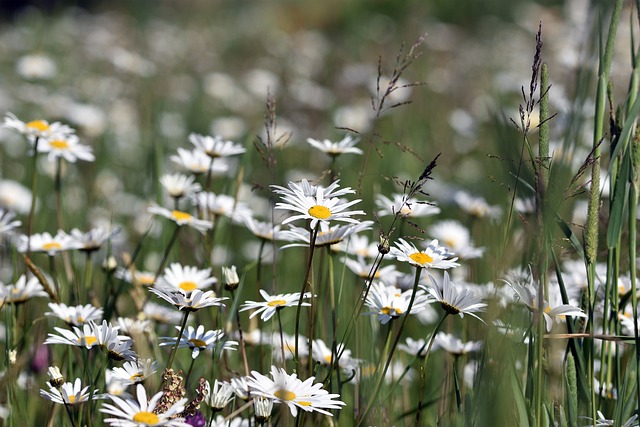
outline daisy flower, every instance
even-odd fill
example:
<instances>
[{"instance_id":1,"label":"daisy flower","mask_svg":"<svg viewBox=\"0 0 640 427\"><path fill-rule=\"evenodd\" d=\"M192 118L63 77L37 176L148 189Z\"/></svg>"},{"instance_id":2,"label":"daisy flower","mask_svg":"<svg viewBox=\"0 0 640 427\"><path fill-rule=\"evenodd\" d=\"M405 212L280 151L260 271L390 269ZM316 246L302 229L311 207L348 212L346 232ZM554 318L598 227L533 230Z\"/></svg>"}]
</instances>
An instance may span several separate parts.
<instances>
[{"instance_id":1,"label":"daisy flower","mask_svg":"<svg viewBox=\"0 0 640 427\"><path fill-rule=\"evenodd\" d=\"M153 286L155 283L156 276L155 272L126 269L119 267L113 275L117 278L123 280L134 285L143 286Z\"/></svg>"},{"instance_id":2,"label":"daisy flower","mask_svg":"<svg viewBox=\"0 0 640 427\"><path fill-rule=\"evenodd\" d=\"M407 262L417 267L424 268L431 268L446 269L460 266L456 261L457 257L452 258L453 254L443 247L438 245L438 240L433 239L423 251L418 250L415 245L401 238L395 243L396 247L391 248L391 255L396 257L396 259L402 262Z\"/></svg>"},{"instance_id":3,"label":"daisy flower","mask_svg":"<svg viewBox=\"0 0 640 427\"><path fill-rule=\"evenodd\" d=\"M240 377L232 377L230 381L234 389L234 393L241 399L247 401L250 397L249 390L247 382L247 376L242 376Z\"/></svg>"},{"instance_id":4,"label":"daisy flower","mask_svg":"<svg viewBox=\"0 0 640 427\"><path fill-rule=\"evenodd\" d=\"M415 198L411 198L404 194L393 194L392 199L389 198L381 194L377 194L375 202L378 209L378 217L400 215L398 216L405 218L411 218L431 216L440 213L440 208L436 206L431 202L419 201Z\"/></svg>"},{"instance_id":5,"label":"daisy flower","mask_svg":"<svg viewBox=\"0 0 640 427\"><path fill-rule=\"evenodd\" d=\"M196 175L203 174L211 170L211 174L215 176L223 174L227 172L229 168L225 161L218 159L213 159L213 160L202 151L196 149L191 151L181 148L177 148L178 154L170 156L170 159L186 171Z\"/></svg>"},{"instance_id":6,"label":"daisy flower","mask_svg":"<svg viewBox=\"0 0 640 427\"><path fill-rule=\"evenodd\" d=\"M326 415L333 416L327 409L338 409L347 404L338 400L334 400L341 396L338 394L329 394L326 390L322 389L322 384L318 383L314 384L315 377L310 377L303 382L297 378L296 374L288 375L284 369L279 369L272 365L271 370L271 375L272 379L255 371L250 374L253 376L248 378L248 382L252 396L259 396L273 399L274 403L283 403L288 406L292 416L296 417L299 409L309 412L315 411Z\"/></svg>"},{"instance_id":7,"label":"daisy flower","mask_svg":"<svg viewBox=\"0 0 640 427\"><path fill-rule=\"evenodd\" d=\"M252 210L245 204L236 200L234 197L222 194L217 195L211 192L201 192L193 196L194 202L198 207L214 217L221 216L227 217L231 219L236 223L243 223L248 218L252 216Z\"/></svg>"},{"instance_id":8,"label":"daisy flower","mask_svg":"<svg viewBox=\"0 0 640 427\"><path fill-rule=\"evenodd\" d=\"M13 230L21 225L21 221L17 220L13 220L16 214L10 211L6 211L0 208L0 235L5 234L10 234Z\"/></svg>"},{"instance_id":9,"label":"daisy flower","mask_svg":"<svg viewBox=\"0 0 640 427\"><path fill-rule=\"evenodd\" d=\"M193 290L189 295L187 295L181 292L174 292L151 288L150 292L156 294L159 298L163 299L176 307L180 310L193 311L197 311L202 308L210 306L225 306L221 301L228 299L227 297L217 298L214 291L206 291L204 292L198 289Z\"/></svg>"},{"instance_id":10,"label":"daisy flower","mask_svg":"<svg viewBox=\"0 0 640 427\"><path fill-rule=\"evenodd\" d=\"M373 282L364 304L373 309L363 314L368 315L377 315L380 322L384 324L407 313L413 290L408 290L403 292L398 288L391 286L387 286L380 282ZM418 290L409 314L416 313L424 309L429 301L426 294L422 290Z\"/></svg>"},{"instance_id":11,"label":"daisy flower","mask_svg":"<svg viewBox=\"0 0 640 427\"><path fill-rule=\"evenodd\" d=\"M12 129L28 137L39 138L45 138L55 134L73 134L75 131L71 128L58 122L49 123L47 120L35 120L27 122L20 121L13 113L7 113L4 119L3 127Z\"/></svg>"},{"instance_id":12,"label":"daisy flower","mask_svg":"<svg viewBox=\"0 0 640 427\"><path fill-rule=\"evenodd\" d=\"M82 325L82 329L73 326L71 330L55 327L54 328L60 335L49 333L47 338L44 343L45 345L54 344L61 344L75 346L83 346L89 349L98 344L98 340L91 325L89 323Z\"/></svg>"},{"instance_id":13,"label":"daisy flower","mask_svg":"<svg viewBox=\"0 0 640 427\"><path fill-rule=\"evenodd\" d=\"M153 302L149 301L144 306L142 315L144 318L152 320L158 323L175 325L180 324L183 316L181 313L163 305L157 304Z\"/></svg>"},{"instance_id":14,"label":"daisy flower","mask_svg":"<svg viewBox=\"0 0 640 427\"><path fill-rule=\"evenodd\" d=\"M98 325L93 322L89 322L97 341L97 345L102 349L106 351L109 358L113 360L120 361L124 360L129 361L135 361L138 357L132 349L133 343L130 338L130 337L118 334L119 328L113 326L105 320L103 320L102 324Z\"/></svg>"},{"instance_id":15,"label":"daisy flower","mask_svg":"<svg viewBox=\"0 0 640 427\"><path fill-rule=\"evenodd\" d=\"M273 333L270 338L266 338L265 343L271 346L274 360L279 363L282 363L283 352L286 360L292 360L296 353L296 340L294 335L283 333L282 340L279 334ZM298 351L297 353L299 358L304 358L309 355L308 338L298 334Z\"/></svg>"},{"instance_id":16,"label":"daisy flower","mask_svg":"<svg viewBox=\"0 0 640 427\"><path fill-rule=\"evenodd\" d=\"M422 358L426 357L427 351L428 343L425 339L421 338L417 340L407 337L405 343L398 344L398 349L403 351L410 355Z\"/></svg>"},{"instance_id":17,"label":"daisy flower","mask_svg":"<svg viewBox=\"0 0 640 427\"><path fill-rule=\"evenodd\" d=\"M380 267L375 271L373 279L379 280L388 285L394 285L403 274L397 270L396 265L387 265L389 266ZM374 264L365 262L361 259L355 260L344 257L342 260L347 267L355 274L359 277L364 279L368 279L374 265Z\"/></svg>"},{"instance_id":18,"label":"daisy flower","mask_svg":"<svg viewBox=\"0 0 640 427\"><path fill-rule=\"evenodd\" d=\"M466 259L471 259L481 257L484 252L484 248L477 248L473 246L469 230L457 221L451 220L447 220L434 223L429 229L429 234L443 243L449 249L461 258Z\"/></svg>"},{"instance_id":19,"label":"daisy flower","mask_svg":"<svg viewBox=\"0 0 640 427\"><path fill-rule=\"evenodd\" d=\"M319 222L341 221L358 225L359 221L350 217L354 215L364 215L364 211L359 210L353 211L346 210L362 200L358 199L348 202L342 200L336 197L327 197L325 191L322 187L317 187L315 195L308 196L302 192L295 192L291 195L282 195L283 202L276 203L275 209L285 209L299 214L287 218L283 223L284 224L297 220L302 219L311 221L310 228L314 229ZM348 188L349 192L354 191ZM292 188L291 182L289 187Z\"/></svg>"},{"instance_id":20,"label":"daisy flower","mask_svg":"<svg viewBox=\"0 0 640 427\"><path fill-rule=\"evenodd\" d=\"M155 205L148 208L148 212L153 214L162 216L171 220L179 226L188 225L203 234L208 230L213 229L213 223L209 221L197 219L197 218L186 212L175 210L169 210L159 206Z\"/></svg>"},{"instance_id":21,"label":"daisy flower","mask_svg":"<svg viewBox=\"0 0 640 427\"><path fill-rule=\"evenodd\" d=\"M580 308L570 304L566 304L551 302L543 300L543 314L547 332L549 332L552 328L554 320L564 320L565 316L580 317L586 318L587 316ZM518 297L527 307L531 312L535 313L538 308L538 300L536 288L533 282L533 278L530 275L528 284L521 283L513 280L505 281L516 293Z\"/></svg>"},{"instance_id":22,"label":"daisy flower","mask_svg":"<svg viewBox=\"0 0 640 427\"><path fill-rule=\"evenodd\" d=\"M76 228L72 229L70 234L77 244L78 250L89 253L99 250L103 245L121 232L119 226L110 230L102 227L96 227L84 233Z\"/></svg>"},{"instance_id":23,"label":"daisy flower","mask_svg":"<svg viewBox=\"0 0 640 427\"><path fill-rule=\"evenodd\" d=\"M44 398L58 404L71 405L78 405L90 400L90 393L87 393L89 386L82 387L81 379L77 378L73 383L69 382L64 383L59 389L54 386L49 382L46 383L49 387L49 391L46 391L40 388L40 395ZM97 391L96 389L93 393L94 396Z\"/></svg>"},{"instance_id":24,"label":"daisy flower","mask_svg":"<svg viewBox=\"0 0 640 427\"><path fill-rule=\"evenodd\" d=\"M18 252L46 252L50 257L61 251L78 249L79 245L74 238L59 229L55 237L46 232L39 234L34 234L29 237L25 235L20 235L16 244Z\"/></svg>"},{"instance_id":25,"label":"daisy flower","mask_svg":"<svg viewBox=\"0 0 640 427\"><path fill-rule=\"evenodd\" d=\"M205 153L210 157L214 158L225 157L241 154L247 151L246 149L240 145L236 144L231 141L226 141L218 136L206 136L193 133L189 135L189 141L194 145L196 149Z\"/></svg>"},{"instance_id":26,"label":"daisy flower","mask_svg":"<svg viewBox=\"0 0 640 427\"><path fill-rule=\"evenodd\" d=\"M301 195L309 197L313 197L317 194L317 190L321 190L324 198L331 198L340 197L349 194L355 194L355 191L349 187L339 188L339 180L337 180L327 187L311 184L307 179L302 179L301 183L289 182L287 188L276 185L271 185L273 192L281 195L284 200L297 199Z\"/></svg>"},{"instance_id":27,"label":"daisy flower","mask_svg":"<svg viewBox=\"0 0 640 427\"><path fill-rule=\"evenodd\" d=\"M482 321L475 313L485 310L487 304L483 303L481 297L477 296L470 289L459 289L450 281L448 273L445 271L442 283L438 283L431 275L429 277L432 283L432 287L419 286L428 292L441 306L448 314L459 314L462 318L466 313Z\"/></svg>"},{"instance_id":28,"label":"daisy flower","mask_svg":"<svg viewBox=\"0 0 640 427\"><path fill-rule=\"evenodd\" d=\"M447 352L454 355L463 355L472 352L480 351L483 345L481 341L472 341L464 342L453 335L443 332L438 332L435 338L435 345L443 349Z\"/></svg>"},{"instance_id":29,"label":"daisy flower","mask_svg":"<svg viewBox=\"0 0 640 427\"><path fill-rule=\"evenodd\" d=\"M258 308L249 316L252 318L258 314L262 313L260 317L264 321L270 319L276 312L279 309L290 306L297 306L300 299L300 293L279 294L271 296L264 290L260 289L259 292L265 300L264 302L259 302L249 301L243 304L239 311L244 311ZM311 293L309 292L304 294L303 298L311 298ZM311 304L303 302L300 306L311 306Z\"/></svg>"},{"instance_id":30,"label":"daisy flower","mask_svg":"<svg viewBox=\"0 0 640 427\"><path fill-rule=\"evenodd\" d=\"M257 397L253 399L254 405L254 411L257 422L263 425L270 419L273 407L273 400L269 398L261 397Z\"/></svg>"},{"instance_id":31,"label":"daisy flower","mask_svg":"<svg viewBox=\"0 0 640 427\"><path fill-rule=\"evenodd\" d=\"M34 297L47 296L47 294L41 284L36 277L31 277L27 280L25 275L21 275L15 283L16 284L6 285L0 284L0 305L7 303L12 304L18 304L23 303Z\"/></svg>"},{"instance_id":32,"label":"daisy flower","mask_svg":"<svg viewBox=\"0 0 640 427\"><path fill-rule=\"evenodd\" d=\"M336 157L342 154L350 153L353 154L362 154L364 151L354 146L359 142L358 138L354 138L350 135L346 135L341 141L335 142L325 139L321 141L316 139L308 138L307 141L310 145L332 157Z\"/></svg>"},{"instance_id":33,"label":"daisy flower","mask_svg":"<svg viewBox=\"0 0 640 427\"><path fill-rule=\"evenodd\" d=\"M146 319L142 318L136 319L124 317L118 317L117 322L120 329L123 333L130 335L141 335L147 333L151 333L153 329L152 323L150 319Z\"/></svg>"},{"instance_id":34,"label":"daisy flower","mask_svg":"<svg viewBox=\"0 0 640 427\"><path fill-rule=\"evenodd\" d=\"M172 263L169 267L165 269L164 274L158 278L156 288L172 292L178 291L187 294L196 289L202 290L208 288L217 283L217 278L211 276L211 268L201 270L196 267L184 266L178 263Z\"/></svg>"},{"instance_id":35,"label":"daisy flower","mask_svg":"<svg viewBox=\"0 0 640 427\"><path fill-rule=\"evenodd\" d=\"M122 367L116 367L111 370L111 378L119 381L125 385L129 385L142 382L157 371L159 366L158 363L150 359L136 359L138 360L125 362Z\"/></svg>"},{"instance_id":36,"label":"daisy flower","mask_svg":"<svg viewBox=\"0 0 640 427\"><path fill-rule=\"evenodd\" d=\"M192 326L188 326L185 330L179 341L178 348L189 347L192 351L192 358L196 359L201 351L214 348L222 341L225 334L222 330L209 330L205 332L203 325L199 325L197 329ZM238 342L226 340L222 342L222 350L235 350L234 346L238 346ZM172 337L160 337L166 341L159 345L161 346L175 345L177 339ZM180 331L181 327L176 325L176 330Z\"/></svg>"},{"instance_id":37,"label":"daisy flower","mask_svg":"<svg viewBox=\"0 0 640 427\"><path fill-rule=\"evenodd\" d=\"M181 174L164 174L160 179L161 184L172 198L177 199L194 194L202 190L202 188L199 183L195 183L195 176L189 176Z\"/></svg>"},{"instance_id":38,"label":"daisy flower","mask_svg":"<svg viewBox=\"0 0 640 427\"><path fill-rule=\"evenodd\" d=\"M187 399L183 398L174 403L162 413L156 413L156 407L164 392L158 392L147 402L147 395L143 384L138 384L136 390L137 400L129 399L126 400L116 396L107 395L115 405L107 404L103 404L100 411L113 417L105 418L105 422L112 426L124 427L153 426L180 427L192 427L184 421L184 418L178 417L184 410Z\"/></svg>"},{"instance_id":39,"label":"daisy flower","mask_svg":"<svg viewBox=\"0 0 640 427\"><path fill-rule=\"evenodd\" d=\"M62 303L49 303L48 306L53 311L44 313L47 316L59 318L69 325L75 326L79 326L90 321L101 320L103 313L103 309L90 304L73 306L68 306Z\"/></svg>"},{"instance_id":40,"label":"daisy flower","mask_svg":"<svg viewBox=\"0 0 640 427\"><path fill-rule=\"evenodd\" d=\"M59 158L63 158L70 163L74 163L78 160L89 161L94 161L95 157L91 151L91 147L80 144L77 135L73 134L62 134L58 133L49 137L42 138L39 143L37 149L39 153L46 153L49 161L54 161Z\"/></svg>"},{"instance_id":41,"label":"daisy flower","mask_svg":"<svg viewBox=\"0 0 640 427\"><path fill-rule=\"evenodd\" d=\"M320 339L316 339L313 341L312 352L312 359L326 366L331 366L334 355L330 347L326 345L324 341ZM357 368L359 361L351 356L351 351L344 348L344 344L338 343L336 347L336 354L340 355L338 362L339 367L344 371L348 373Z\"/></svg>"},{"instance_id":42,"label":"daisy flower","mask_svg":"<svg viewBox=\"0 0 640 427\"><path fill-rule=\"evenodd\" d=\"M373 259L377 257L379 253L378 244L377 242L370 242L368 236L362 236L355 234L350 237L348 243L339 245L341 250L342 250L348 254L354 255L360 258L371 258Z\"/></svg>"}]
</instances>

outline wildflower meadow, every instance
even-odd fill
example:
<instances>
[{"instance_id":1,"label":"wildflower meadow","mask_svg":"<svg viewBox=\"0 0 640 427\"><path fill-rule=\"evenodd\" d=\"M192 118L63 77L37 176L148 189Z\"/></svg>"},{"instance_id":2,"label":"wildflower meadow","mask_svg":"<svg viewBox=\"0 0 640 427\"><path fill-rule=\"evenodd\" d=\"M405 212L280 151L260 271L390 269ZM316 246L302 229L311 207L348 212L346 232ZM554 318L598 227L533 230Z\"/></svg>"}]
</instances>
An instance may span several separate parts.
<instances>
[{"instance_id":1,"label":"wildflower meadow","mask_svg":"<svg viewBox=\"0 0 640 427\"><path fill-rule=\"evenodd\" d=\"M640 47L640 1L421 1L235 2L141 1L7 3L0 27L0 426L479 426L639 426L640 352L637 230L640 183Z\"/></svg>"}]
</instances>

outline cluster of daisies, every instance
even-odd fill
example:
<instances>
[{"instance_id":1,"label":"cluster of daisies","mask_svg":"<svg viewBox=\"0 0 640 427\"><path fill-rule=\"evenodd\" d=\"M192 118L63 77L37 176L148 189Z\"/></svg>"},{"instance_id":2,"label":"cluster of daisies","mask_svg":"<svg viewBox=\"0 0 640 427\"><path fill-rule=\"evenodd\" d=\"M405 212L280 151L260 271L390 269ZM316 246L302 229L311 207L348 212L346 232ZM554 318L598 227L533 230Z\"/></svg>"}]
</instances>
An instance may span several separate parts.
<instances>
[{"instance_id":1,"label":"cluster of daisies","mask_svg":"<svg viewBox=\"0 0 640 427\"><path fill-rule=\"evenodd\" d=\"M279 293L256 288L254 300L239 300L245 275L234 265L217 266L209 263L215 242L214 233L222 216L230 227L245 227L264 246L283 248L272 257L286 257L288 248L304 247L311 258L316 248L325 248L340 259L359 285L348 305L357 315L370 316L382 325L405 324L410 315L423 324L438 324L430 333L411 337L409 331L425 328L398 328L405 339L397 348L415 358L425 358L432 351L443 350L455 356L479 352L483 348L481 340L466 342L456 335L437 330L449 315L480 317L490 297L501 304L515 304L534 313L537 309L536 287L529 275L511 275L502 286L465 284L465 271L460 262L483 256L484 248L474 246L469 230L456 220L433 222L426 230L432 239L397 238L374 241L369 238L375 222L361 219L366 215L352 188L341 186L338 179L326 186L304 179L270 187L277 200L274 206L261 211L235 196L211 192L213 178L230 172L235 164L232 158L246 152L244 147L216 136L189 135L190 149L179 148L170 158L180 171L163 175L159 181L167 194L166 203L149 205L150 224L168 225L172 236L156 271L141 271L130 257L105 257L104 267L107 289L101 294L88 267L95 252L112 246L120 227L96 227L85 234L76 228L68 233L15 233L22 224L11 211L0 211L0 234L27 260L39 251L47 255L51 267L48 271L34 266L12 284L0 286L0 307L18 306L37 296L49 299L46 317L64 326L54 326L42 344L48 348L65 346L70 350L52 352L55 365L48 368L49 382L39 395L68 409L86 404L90 415L96 399L105 422L117 426L159 425L176 426L227 425L232 421L245 426L247 419L233 418L250 406L257 424L270 421L274 405L283 404L295 418L301 412L331 416L348 403L305 367L320 366L330 374L339 371L348 381L362 381L376 374L391 382L410 374L406 366L391 364L392 370L374 368L385 363L364 360L347 348L348 334L342 339L301 334L296 323L294 335L282 327L281 314L315 309L327 299L305 281L300 292ZM25 123L8 114L4 125L25 135L36 154L43 153L70 161L94 159L89 148L78 145L74 131L64 124L39 121ZM415 222L440 214L437 204L406 193L376 196L371 204L377 206L376 219L391 217L394 222ZM585 317L577 303L549 298L542 310L548 329L568 316ZM73 250L86 253L85 278L62 278L54 266ZM309 144L334 159L343 154L362 154L355 139L349 135L339 142L308 140ZM499 209L461 192L454 199L474 218L498 217ZM251 346L269 346L269 376L252 369L246 350ZM189 249L181 253L198 265L168 262L173 244L181 244L177 234L189 232ZM191 372L231 366L217 373L225 378L201 379L193 391ZM189 350L188 374L174 369L174 362ZM80 377L70 364L69 356L92 366ZM162 365L162 389L148 398L148 391ZM472 359L463 376L471 379L479 364ZM249 327L242 327L240 313L248 312ZM221 280L214 275L214 267L221 267ZM264 259L262 251L256 257L259 265ZM73 423L78 412L68 411Z\"/></svg>"}]
</instances>

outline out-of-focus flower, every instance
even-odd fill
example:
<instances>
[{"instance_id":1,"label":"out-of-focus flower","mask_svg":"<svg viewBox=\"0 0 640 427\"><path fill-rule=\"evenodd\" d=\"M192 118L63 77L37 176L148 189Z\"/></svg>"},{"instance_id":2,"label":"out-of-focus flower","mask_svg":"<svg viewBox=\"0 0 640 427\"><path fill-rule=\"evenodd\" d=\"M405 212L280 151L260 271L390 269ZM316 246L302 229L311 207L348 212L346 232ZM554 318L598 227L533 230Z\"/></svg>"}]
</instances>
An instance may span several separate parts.
<instances>
[{"instance_id":1,"label":"out-of-focus flower","mask_svg":"<svg viewBox=\"0 0 640 427\"><path fill-rule=\"evenodd\" d=\"M4 120L3 127L5 127L16 131L28 137L39 138L46 138L58 134L64 135L73 134L75 131L71 128L58 122L49 123L47 120L35 120L27 122L20 121L13 113L6 113Z\"/></svg>"},{"instance_id":2,"label":"out-of-focus flower","mask_svg":"<svg viewBox=\"0 0 640 427\"><path fill-rule=\"evenodd\" d=\"M189 176L181 174L166 174L160 177L160 182L170 196L175 199L179 199L199 192L202 188L199 183L195 183L195 176Z\"/></svg>"},{"instance_id":3,"label":"out-of-focus flower","mask_svg":"<svg viewBox=\"0 0 640 427\"><path fill-rule=\"evenodd\" d=\"M205 136L193 133L189 135L189 140L195 147L197 149L203 152L213 158L226 157L241 154L247 151L245 148L230 141L226 141L218 136L213 137L211 136Z\"/></svg>"},{"instance_id":4,"label":"out-of-focus flower","mask_svg":"<svg viewBox=\"0 0 640 427\"><path fill-rule=\"evenodd\" d=\"M229 168L226 162L221 159L213 159L208 156L202 151L196 149L191 151L183 148L178 148L177 150L178 154L170 156L170 159L186 171L187 171L196 175L207 173L211 169L211 175L215 176L223 174L227 172Z\"/></svg>"},{"instance_id":5,"label":"out-of-focus flower","mask_svg":"<svg viewBox=\"0 0 640 427\"><path fill-rule=\"evenodd\" d=\"M244 223L247 228L257 237L264 240L271 241L278 240L282 240L281 231L280 225L274 225L268 222L259 221L254 218L250 216L245 218L244 219Z\"/></svg>"},{"instance_id":6,"label":"out-of-focus flower","mask_svg":"<svg viewBox=\"0 0 640 427\"><path fill-rule=\"evenodd\" d=\"M325 139L321 141L312 138L308 138L307 141L310 145L332 157L336 157L342 154L350 153L353 154L362 154L364 151L354 146L359 142L358 138L354 138L350 135L346 135L341 141L335 142Z\"/></svg>"},{"instance_id":7,"label":"out-of-focus flower","mask_svg":"<svg viewBox=\"0 0 640 427\"><path fill-rule=\"evenodd\" d=\"M481 257L484 252L484 248L477 248L473 246L469 230L457 221L449 220L444 220L436 223L429 227L429 234L443 243L447 248L452 250L458 257L465 259L469 259Z\"/></svg>"},{"instance_id":8,"label":"out-of-focus flower","mask_svg":"<svg viewBox=\"0 0 640 427\"><path fill-rule=\"evenodd\" d=\"M364 221L357 224L340 225L331 227L326 222L320 222L320 226L314 242L314 247L323 247L335 245L355 234L361 231L370 229L374 221ZM308 230L300 227L291 226L288 230L281 231L281 237L285 240L293 242L282 247L281 249L293 247L308 247L311 243L311 235Z\"/></svg>"},{"instance_id":9,"label":"out-of-focus flower","mask_svg":"<svg viewBox=\"0 0 640 427\"><path fill-rule=\"evenodd\" d=\"M114 237L120 232L120 228L114 228L110 230L100 227L96 227L85 233L76 228L71 230L71 236L78 244L78 250L85 252L91 252L99 250L104 244Z\"/></svg>"},{"instance_id":10,"label":"out-of-focus flower","mask_svg":"<svg viewBox=\"0 0 640 427\"><path fill-rule=\"evenodd\" d=\"M37 278L31 276L27 281L25 275L21 275L15 283L11 285L6 285L0 284L0 303L17 304L21 304L34 297L47 296L47 294Z\"/></svg>"},{"instance_id":11,"label":"out-of-focus flower","mask_svg":"<svg viewBox=\"0 0 640 427\"><path fill-rule=\"evenodd\" d=\"M21 225L21 221L17 220L13 220L16 214L10 211L6 211L0 208L0 235L5 234L11 234L12 230L13 230Z\"/></svg>"},{"instance_id":12,"label":"out-of-focus flower","mask_svg":"<svg viewBox=\"0 0 640 427\"><path fill-rule=\"evenodd\" d=\"M398 349L399 349L411 355L416 356L423 358L426 357L427 352L428 342L421 338L417 340L407 337L405 343L398 344Z\"/></svg>"},{"instance_id":13,"label":"out-of-focus flower","mask_svg":"<svg viewBox=\"0 0 640 427\"><path fill-rule=\"evenodd\" d=\"M223 278L224 276L225 289L232 290L236 288L240 282L235 265L233 265L230 267L223 266L222 268Z\"/></svg>"},{"instance_id":14,"label":"out-of-focus flower","mask_svg":"<svg viewBox=\"0 0 640 427\"><path fill-rule=\"evenodd\" d=\"M14 211L21 214L26 214L30 211L32 195L30 190L19 183L11 180L0 180L0 205L6 209Z\"/></svg>"},{"instance_id":15,"label":"out-of-focus flower","mask_svg":"<svg viewBox=\"0 0 640 427\"><path fill-rule=\"evenodd\" d=\"M222 194L216 194L209 192L201 192L194 196L194 202L200 209L215 217L220 216L228 217L237 223L242 223L246 221L246 219L252 216L252 210L243 203L230 196Z\"/></svg>"},{"instance_id":16,"label":"out-of-focus flower","mask_svg":"<svg viewBox=\"0 0 640 427\"><path fill-rule=\"evenodd\" d=\"M55 236L53 236L46 232L39 234L34 234L29 237L25 235L19 235L16 245L19 252L46 252L48 256L53 256L59 252L78 249L80 246L75 239L63 231L59 230Z\"/></svg>"},{"instance_id":17,"label":"out-of-focus flower","mask_svg":"<svg viewBox=\"0 0 640 427\"><path fill-rule=\"evenodd\" d=\"M454 355L462 355L471 352L479 351L482 347L482 342L478 341L472 341L464 342L453 335L444 332L440 332L436 335L434 344L443 349L447 352Z\"/></svg>"},{"instance_id":18,"label":"out-of-focus flower","mask_svg":"<svg viewBox=\"0 0 640 427\"><path fill-rule=\"evenodd\" d=\"M103 314L103 309L99 307L96 307L90 304L73 306L68 306L62 303L49 303L48 306L53 311L44 313L47 316L56 317L62 320L70 326L80 326L91 321L96 321L101 319Z\"/></svg>"},{"instance_id":19,"label":"out-of-focus flower","mask_svg":"<svg viewBox=\"0 0 640 427\"><path fill-rule=\"evenodd\" d=\"M31 80L39 79L44 80L48 80L56 76L58 71L56 64L51 57L42 53L34 53L32 54L25 55L19 58L16 64L16 72L23 78Z\"/></svg>"},{"instance_id":20,"label":"out-of-focus flower","mask_svg":"<svg viewBox=\"0 0 640 427\"><path fill-rule=\"evenodd\" d=\"M502 213L500 207L489 205L483 197L475 197L464 191L457 191L454 195L454 202L464 211L468 214L475 217L482 218L486 217L490 219L497 219Z\"/></svg>"}]
</instances>

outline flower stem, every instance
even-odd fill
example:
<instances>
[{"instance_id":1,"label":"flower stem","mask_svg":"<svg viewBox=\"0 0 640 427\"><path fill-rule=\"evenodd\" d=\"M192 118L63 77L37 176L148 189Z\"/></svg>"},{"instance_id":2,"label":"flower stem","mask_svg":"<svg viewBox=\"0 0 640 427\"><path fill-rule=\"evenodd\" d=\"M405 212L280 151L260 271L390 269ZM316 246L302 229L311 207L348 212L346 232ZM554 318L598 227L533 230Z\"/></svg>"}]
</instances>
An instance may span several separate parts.
<instances>
[{"instance_id":1,"label":"flower stem","mask_svg":"<svg viewBox=\"0 0 640 427\"><path fill-rule=\"evenodd\" d=\"M306 289L308 280L309 279L313 264L313 260L315 245L316 240L319 229L319 223L312 232L311 230L310 247L308 260L303 283L299 298L296 312L295 335L294 339L295 341L295 356L294 358L297 366L299 362L298 357L299 350L298 352L299 346L298 347L299 336L300 318L302 303Z\"/></svg>"},{"instance_id":2,"label":"flower stem","mask_svg":"<svg viewBox=\"0 0 640 427\"><path fill-rule=\"evenodd\" d=\"M168 362L166 366L166 369L170 369L172 366L173 361L182 336L186 327L187 322L190 311L186 310L183 316L183 317L178 337L177 336L176 342L170 354L170 356Z\"/></svg>"}]
</instances>

